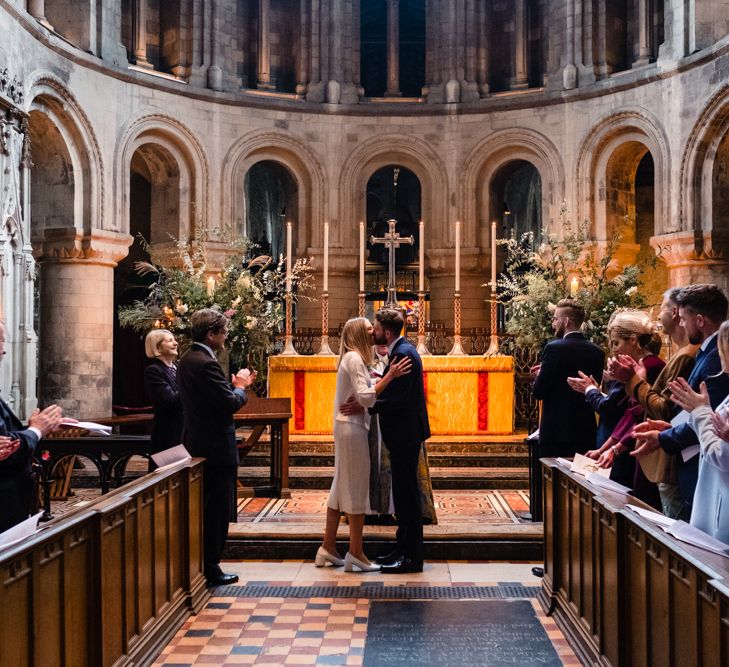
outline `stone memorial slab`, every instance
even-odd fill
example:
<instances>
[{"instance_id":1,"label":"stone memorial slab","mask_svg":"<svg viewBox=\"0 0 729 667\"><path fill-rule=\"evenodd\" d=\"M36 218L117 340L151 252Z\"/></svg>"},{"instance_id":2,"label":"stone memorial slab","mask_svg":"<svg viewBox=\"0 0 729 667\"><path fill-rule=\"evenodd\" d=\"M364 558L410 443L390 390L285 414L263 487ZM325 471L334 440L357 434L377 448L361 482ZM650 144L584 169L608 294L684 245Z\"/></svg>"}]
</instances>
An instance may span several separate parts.
<instances>
[{"instance_id":1,"label":"stone memorial slab","mask_svg":"<svg viewBox=\"0 0 729 667\"><path fill-rule=\"evenodd\" d=\"M371 606L364 655L364 667L371 667L436 665L440 667L561 666L562 664L530 602L525 600L489 600L481 601L374 601Z\"/></svg>"}]
</instances>

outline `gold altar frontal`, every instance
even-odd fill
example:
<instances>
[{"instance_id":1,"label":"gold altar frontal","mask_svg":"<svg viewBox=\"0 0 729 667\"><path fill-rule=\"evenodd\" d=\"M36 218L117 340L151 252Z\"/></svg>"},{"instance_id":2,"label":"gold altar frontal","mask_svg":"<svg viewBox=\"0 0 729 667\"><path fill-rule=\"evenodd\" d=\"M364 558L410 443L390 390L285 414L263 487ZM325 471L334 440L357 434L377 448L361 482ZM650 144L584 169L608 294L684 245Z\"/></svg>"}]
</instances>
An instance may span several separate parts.
<instances>
[{"instance_id":1,"label":"gold altar frontal","mask_svg":"<svg viewBox=\"0 0 729 667\"><path fill-rule=\"evenodd\" d=\"M474 356L423 356L424 383L432 436L470 436L511 434L513 430L514 390L514 359L509 356L488 357ZM290 422L290 435L332 435L333 404L335 393L337 356L274 356L269 358L269 398L291 398L293 416Z\"/></svg>"}]
</instances>

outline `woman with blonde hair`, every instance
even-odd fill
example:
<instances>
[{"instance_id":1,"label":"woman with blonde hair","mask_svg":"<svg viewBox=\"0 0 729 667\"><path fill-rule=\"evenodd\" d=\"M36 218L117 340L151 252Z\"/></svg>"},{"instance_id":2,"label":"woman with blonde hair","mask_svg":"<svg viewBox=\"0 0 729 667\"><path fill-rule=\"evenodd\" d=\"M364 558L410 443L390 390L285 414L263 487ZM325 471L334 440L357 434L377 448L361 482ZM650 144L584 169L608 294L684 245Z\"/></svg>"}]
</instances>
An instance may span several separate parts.
<instances>
[{"instance_id":1,"label":"woman with blonde hair","mask_svg":"<svg viewBox=\"0 0 729 667\"><path fill-rule=\"evenodd\" d=\"M144 371L144 380L146 392L153 405L154 415L151 439L151 451L155 453L180 444L183 424L183 411L177 384L175 363L178 355L178 344L173 334L165 329L154 329L147 334L145 341L145 354L151 361Z\"/></svg>"},{"instance_id":2,"label":"woman with blonde hair","mask_svg":"<svg viewBox=\"0 0 729 667\"><path fill-rule=\"evenodd\" d=\"M370 511L369 486L370 455L368 437L371 417L366 409L373 406L377 396L394 379L410 372L410 361L405 359L390 365L388 370L377 384L373 384L367 367L372 363L373 325L366 318L352 318L345 323L341 334L334 407L334 423L335 471L328 501L325 533L322 545L316 554L315 565L320 568L328 563L335 565L344 565L346 571L357 569L364 572L378 570L378 566L372 565L363 552L362 537L365 514ZM350 547L344 559L339 556L336 545L337 530L342 512L347 513L350 532ZM364 410L356 414L341 414L340 406L353 397Z\"/></svg>"}]
</instances>

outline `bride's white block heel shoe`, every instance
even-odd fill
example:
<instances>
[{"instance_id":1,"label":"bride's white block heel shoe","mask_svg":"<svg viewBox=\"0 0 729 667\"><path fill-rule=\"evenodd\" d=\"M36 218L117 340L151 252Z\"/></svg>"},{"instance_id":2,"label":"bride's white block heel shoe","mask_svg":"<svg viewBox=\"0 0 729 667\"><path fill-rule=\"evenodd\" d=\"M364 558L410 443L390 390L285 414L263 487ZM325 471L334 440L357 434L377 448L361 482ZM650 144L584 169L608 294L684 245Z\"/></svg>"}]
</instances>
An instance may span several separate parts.
<instances>
[{"instance_id":1,"label":"bride's white block heel shoe","mask_svg":"<svg viewBox=\"0 0 729 667\"><path fill-rule=\"evenodd\" d=\"M324 567L328 561L332 566L341 566L345 564L345 560L342 559L326 551L323 547L319 547L314 562L316 567Z\"/></svg>"},{"instance_id":2,"label":"bride's white block heel shoe","mask_svg":"<svg viewBox=\"0 0 729 667\"><path fill-rule=\"evenodd\" d=\"M347 572L354 572L356 569L362 572L374 572L380 570L380 566L372 563L366 564L355 557L349 552L347 552L344 559L344 570Z\"/></svg>"}]
</instances>

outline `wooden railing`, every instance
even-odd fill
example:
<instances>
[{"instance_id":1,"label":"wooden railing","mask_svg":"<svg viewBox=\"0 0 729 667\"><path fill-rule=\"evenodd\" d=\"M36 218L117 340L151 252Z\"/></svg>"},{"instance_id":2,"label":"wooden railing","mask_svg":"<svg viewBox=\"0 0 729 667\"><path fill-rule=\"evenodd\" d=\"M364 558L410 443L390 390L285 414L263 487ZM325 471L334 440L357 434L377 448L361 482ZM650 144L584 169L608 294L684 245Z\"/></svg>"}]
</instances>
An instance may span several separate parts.
<instances>
[{"instance_id":1,"label":"wooden railing","mask_svg":"<svg viewBox=\"0 0 729 667\"><path fill-rule=\"evenodd\" d=\"M202 458L191 462L149 474L106 495L79 510L46 524L33 536L19 544L0 551L0 605L3 620L0 624L0 665L67 666L148 665L191 613L196 613L209 597L202 571Z\"/></svg>"},{"instance_id":2,"label":"wooden railing","mask_svg":"<svg viewBox=\"0 0 729 667\"><path fill-rule=\"evenodd\" d=\"M539 598L544 609L553 616L584 664L645 666L670 665L729 665L729 558L678 541L625 507L627 503L642 504L631 496L603 491L550 459L542 459L544 516L545 573Z\"/></svg>"}]
</instances>

